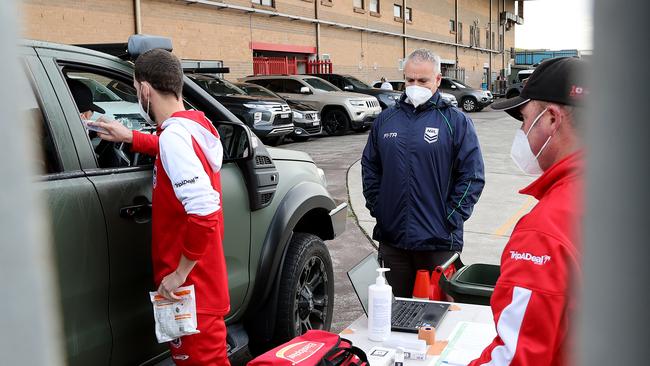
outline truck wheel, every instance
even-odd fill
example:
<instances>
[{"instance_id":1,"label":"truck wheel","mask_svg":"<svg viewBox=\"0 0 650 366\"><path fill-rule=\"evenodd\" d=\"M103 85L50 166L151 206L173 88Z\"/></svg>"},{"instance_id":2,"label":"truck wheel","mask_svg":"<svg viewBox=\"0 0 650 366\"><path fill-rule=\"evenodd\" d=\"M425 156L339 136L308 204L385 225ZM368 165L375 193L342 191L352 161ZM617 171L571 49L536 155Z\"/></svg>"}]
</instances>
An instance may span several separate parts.
<instances>
[{"instance_id":1,"label":"truck wheel","mask_svg":"<svg viewBox=\"0 0 650 366\"><path fill-rule=\"evenodd\" d=\"M471 97L466 97L462 99L462 109L466 112L472 112L476 111L477 107L477 102L475 98Z\"/></svg>"},{"instance_id":2,"label":"truck wheel","mask_svg":"<svg viewBox=\"0 0 650 366\"><path fill-rule=\"evenodd\" d=\"M330 109L323 114L322 120L323 128L329 135L338 136L345 134L348 130L350 123L349 118L347 114L344 110L338 109Z\"/></svg>"},{"instance_id":3,"label":"truck wheel","mask_svg":"<svg viewBox=\"0 0 650 366\"><path fill-rule=\"evenodd\" d=\"M305 233L294 233L285 260L280 280L277 320L275 338L276 344L285 342L312 329L329 330L331 325L334 301L334 285L333 268L329 252L324 242L317 236Z\"/></svg>"}]
</instances>

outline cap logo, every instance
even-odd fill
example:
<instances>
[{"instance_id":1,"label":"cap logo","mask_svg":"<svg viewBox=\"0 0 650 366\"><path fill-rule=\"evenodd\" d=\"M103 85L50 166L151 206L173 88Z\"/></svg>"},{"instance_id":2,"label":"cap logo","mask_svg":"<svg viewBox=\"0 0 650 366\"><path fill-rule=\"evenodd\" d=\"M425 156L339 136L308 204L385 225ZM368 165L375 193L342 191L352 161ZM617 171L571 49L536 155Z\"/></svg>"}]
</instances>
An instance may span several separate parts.
<instances>
[{"instance_id":1,"label":"cap logo","mask_svg":"<svg viewBox=\"0 0 650 366\"><path fill-rule=\"evenodd\" d=\"M570 97L581 97L588 94L588 91L584 89L584 88L580 86L572 85L571 90L569 94Z\"/></svg>"}]
</instances>

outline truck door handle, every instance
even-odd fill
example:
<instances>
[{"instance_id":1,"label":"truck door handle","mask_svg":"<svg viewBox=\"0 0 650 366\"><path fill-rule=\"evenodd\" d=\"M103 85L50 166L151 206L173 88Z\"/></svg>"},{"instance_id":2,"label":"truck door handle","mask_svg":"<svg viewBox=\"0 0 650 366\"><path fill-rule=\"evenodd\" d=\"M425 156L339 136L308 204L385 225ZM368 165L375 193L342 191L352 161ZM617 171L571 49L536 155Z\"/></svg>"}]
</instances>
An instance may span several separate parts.
<instances>
[{"instance_id":1,"label":"truck door handle","mask_svg":"<svg viewBox=\"0 0 650 366\"><path fill-rule=\"evenodd\" d=\"M152 206L150 202L145 202L145 203L127 206L120 208L119 214L121 218L132 220L139 224L151 222L151 208Z\"/></svg>"}]
</instances>

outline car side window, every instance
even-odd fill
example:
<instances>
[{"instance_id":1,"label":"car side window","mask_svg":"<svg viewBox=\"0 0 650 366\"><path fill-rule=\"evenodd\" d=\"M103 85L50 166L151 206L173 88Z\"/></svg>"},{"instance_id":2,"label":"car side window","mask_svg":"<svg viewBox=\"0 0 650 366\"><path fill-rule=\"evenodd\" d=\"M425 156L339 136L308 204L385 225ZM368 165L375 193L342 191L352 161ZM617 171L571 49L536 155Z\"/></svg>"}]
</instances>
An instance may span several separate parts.
<instances>
[{"instance_id":1,"label":"car side window","mask_svg":"<svg viewBox=\"0 0 650 366\"><path fill-rule=\"evenodd\" d=\"M295 80L285 80L285 92L288 93L299 94L301 89L304 85L299 82Z\"/></svg>"},{"instance_id":2,"label":"car side window","mask_svg":"<svg viewBox=\"0 0 650 366\"><path fill-rule=\"evenodd\" d=\"M440 88L448 89L451 88L451 83L446 79L441 79Z\"/></svg>"},{"instance_id":3,"label":"car side window","mask_svg":"<svg viewBox=\"0 0 650 366\"><path fill-rule=\"evenodd\" d=\"M78 70L65 67L63 71L73 97L78 107L85 109L92 108L92 113L89 120L94 121L103 115L119 122L130 129L150 134L154 134L157 128L147 122L140 113L138 102L137 93L130 80L111 74L85 70ZM102 140L92 131L88 131L88 137L96 156L98 168L117 168L153 165L155 157L138 153L132 151L130 144L122 143L114 143ZM89 90L92 96L92 104L81 102L83 93ZM81 115L78 123L83 123ZM80 114L87 111L79 110Z\"/></svg>"},{"instance_id":4,"label":"car side window","mask_svg":"<svg viewBox=\"0 0 650 366\"><path fill-rule=\"evenodd\" d=\"M36 93L33 87L26 79L22 79L19 83L22 95L20 108L19 108L23 121L27 122L31 132L30 136L34 142L37 150L34 155L38 175L45 175L59 173L63 170L60 161L50 128L43 112Z\"/></svg>"}]
</instances>

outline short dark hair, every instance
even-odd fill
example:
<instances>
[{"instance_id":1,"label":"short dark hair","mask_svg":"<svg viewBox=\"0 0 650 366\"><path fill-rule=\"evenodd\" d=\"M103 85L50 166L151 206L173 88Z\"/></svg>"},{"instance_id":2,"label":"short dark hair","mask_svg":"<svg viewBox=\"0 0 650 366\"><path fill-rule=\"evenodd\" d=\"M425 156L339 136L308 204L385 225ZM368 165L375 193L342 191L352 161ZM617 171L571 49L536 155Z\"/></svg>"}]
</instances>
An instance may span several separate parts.
<instances>
[{"instance_id":1,"label":"short dark hair","mask_svg":"<svg viewBox=\"0 0 650 366\"><path fill-rule=\"evenodd\" d=\"M156 90L163 93L172 94L178 98L182 97L183 79L183 70L179 59L174 55L168 51L161 49L152 49L142 54L136 59L134 75L136 81L141 82L146 81Z\"/></svg>"}]
</instances>

